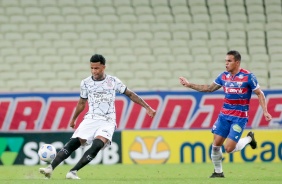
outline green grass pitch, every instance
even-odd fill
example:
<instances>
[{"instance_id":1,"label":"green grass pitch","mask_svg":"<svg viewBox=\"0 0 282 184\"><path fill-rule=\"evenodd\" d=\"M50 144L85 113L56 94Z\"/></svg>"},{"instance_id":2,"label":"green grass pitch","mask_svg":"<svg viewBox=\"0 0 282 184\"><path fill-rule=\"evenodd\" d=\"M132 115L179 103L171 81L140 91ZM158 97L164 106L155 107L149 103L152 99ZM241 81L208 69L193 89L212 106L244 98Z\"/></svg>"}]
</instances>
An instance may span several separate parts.
<instances>
[{"instance_id":1,"label":"green grass pitch","mask_svg":"<svg viewBox=\"0 0 282 184\"><path fill-rule=\"evenodd\" d=\"M50 180L45 179L37 170L42 166L0 166L0 184L14 184L16 183L27 184L39 183L42 184L48 183L49 184L57 183L61 184L74 183L88 183L111 184L152 184L156 183L165 184L180 184L185 183L198 184L211 184L216 183L221 184L247 184L251 183L258 184L282 183L282 163L223 163L225 178L209 178L209 177L213 170L212 164L204 164L175 164L153 165L124 165L120 164L114 165L88 165L78 172L78 176L82 179L75 181L65 179L65 175L71 167L66 165L58 166L54 172Z\"/></svg>"}]
</instances>

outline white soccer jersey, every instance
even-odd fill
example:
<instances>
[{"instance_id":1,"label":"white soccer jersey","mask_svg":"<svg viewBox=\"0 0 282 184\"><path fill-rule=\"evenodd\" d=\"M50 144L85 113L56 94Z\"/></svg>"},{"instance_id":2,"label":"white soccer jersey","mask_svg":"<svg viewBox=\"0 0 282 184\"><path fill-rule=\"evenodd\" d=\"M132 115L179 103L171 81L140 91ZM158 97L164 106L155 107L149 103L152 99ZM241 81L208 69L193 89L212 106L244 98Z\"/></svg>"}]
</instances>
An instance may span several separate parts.
<instances>
[{"instance_id":1,"label":"white soccer jersey","mask_svg":"<svg viewBox=\"0 0 282 184\"><path fill-rule=\"evenodd\" d=\"M100 119L108 121L108 122L116 124L116 120L115 101L116 93L124 93L126 89L126 86L116 77L108 75L106 75L105 79L101 81L96 81L92 79L92 75L83 80L82 79L80 87L81 89L80 94L81 98L88 99L89 110L84 117L86 119Z\"/></svg>"}]
</instances>

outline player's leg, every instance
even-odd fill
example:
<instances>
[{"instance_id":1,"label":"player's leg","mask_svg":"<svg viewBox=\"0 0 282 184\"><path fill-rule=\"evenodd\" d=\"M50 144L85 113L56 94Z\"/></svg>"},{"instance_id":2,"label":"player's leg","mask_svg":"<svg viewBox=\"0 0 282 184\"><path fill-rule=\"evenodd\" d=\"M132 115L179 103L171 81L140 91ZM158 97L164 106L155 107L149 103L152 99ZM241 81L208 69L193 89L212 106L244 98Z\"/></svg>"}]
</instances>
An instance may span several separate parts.
<instances>
[{"instance_id":1,"label":"player's leg","mask_svg":"<svg viewBox=\"0 0 282 184\"><path fill-rule=\"evenodd\" d=\"M65 144L65 145L57 154L55 158L50 165L45 168L41 168L39 169L40 173L45 175L46 178L50 178L53 171L60 163L71 155L71 153L81 146L81 142L85 142L85 140L81 140L78 138L71 138L69 142Z\"/></svg>"},{"instance_id":2,"label":"player's leg","mask_svg":"<svg viewBox=\"0 0 282 184\"><path fill-rule=\"evenodd\" d=\"M250 131L247 135L246 137L242 138L239 139L238 143L237 143L234 141L230 139L227 139L226 146L227 144L230 145L234 145L235 143L235 146L230 146L229 150L226 152L231 153L233 153L239 151L241 151L246 145L250 144L253 150L254 149L257 147L257 143L254 137L254 133Z\"/></svg>"},{"instance_id":3,"label":"player's leg","mask_svg":"<svg viewBox=\"0 0 282 184\"><path fill-rule=\"evenodd\" d=\"M87 150L79 161L70 171L77 171L79 170L95 158L98 153L104 146L108 141L109 140L101 136L97 136L93 141L93 142L90 148Z\"/></svg>"},{"instance_id":4,"label":"player's leg","mask_svg":"<svg viewBox=\"0 0 282 184\"><path fill-rule=\"evenodd\" d=\"M225 137L223 137L219 135L214 134L214 141L212 146L211 155L211 159L214 166L214 173L210 176L211 178L220 177L224 177L223 173L222 162L222 157L223 159L222 152L222 147L224 140L225 142Z\"/></svg>"},{"instance_id":5,"label":"player's leg","mask_svg":"<svg viewBox=\"0 0 282 184\"><path fill-rule=\"evenodd\" d=\"M212 133L214 134L214 138L212 146L211 155L211 159L214 166L214 172L209 178L224 177L222 165L222 148L221 148L225 140L229 133L230 125L230 123L223 118L225 117L219 116L217 120L213 126Z\"/></svg>"},{"instance_id":6,"label":"player's leg","mask_svg":"<svg viewBox=\"0 0 282 184\"><path fill-rule=\"evenodd\" d=\"M72 153L74 151L79 148L82 144L84 144L86 140L81 139L77 137L78 138L71 138L69 142L59 151L55 158L52 162L51 165L53 169L54 170L61 162L69 157Z\"/></svg>"},{"instance_id":7,"label":"player's leg","mask_svg":"<svg viewBox=\"0 0 282 184\"><path fill-rule=\"evenodd\" d=\"M225 149L227 153L232 153L237 151L241 151L246 145L250 144L254 150L256 147L256 143L253 132L249 132L247 136L243 138L240 138L242 135L244 129L247 122L247 120L243 120L232 124L231 129L230 127L230 132L228 136L227 140L225 144Z\"/></svg>"},{"instance_id":8,"label":"player's leg","mask_svg":"<svg viewBox=\"0 0 282 184\"><path fill-rule=\"evenodd\" d=\"M104 148L111 143L113 134L115 130L115 124L109 124L108 122L102 121L99 121L95 122L96 126L94 130L96 130L94 135L92 135L92 143L91 147L87 150L77 164L67 173L66 178L69 179L80 179L76 174L76 172L82 168L94 159L100 150ZM86 141L89 142L90 139Z\"/></svg>"}]
</instances>

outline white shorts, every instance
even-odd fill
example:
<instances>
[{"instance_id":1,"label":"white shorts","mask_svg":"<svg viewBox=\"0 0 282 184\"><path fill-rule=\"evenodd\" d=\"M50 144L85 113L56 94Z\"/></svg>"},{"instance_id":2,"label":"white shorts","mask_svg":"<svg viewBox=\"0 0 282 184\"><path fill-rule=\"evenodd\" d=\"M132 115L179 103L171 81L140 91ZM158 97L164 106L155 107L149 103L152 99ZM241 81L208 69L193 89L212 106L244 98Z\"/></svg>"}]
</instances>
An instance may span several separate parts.
<instances>
[{"instance_id":1,"label":"white shorts","mask_svg":"<svg viewBox=\"0 0 282 184\"><path fill-rule=\"evenodd\" d=\"M111 144L112 138L113 135L116 127L115 124L111 123L108 122L108 121L97 119L84 119L77 128L72 136L72 138L76 138L78 137L86 140L86 142L83 146L91 145L96 136L101 136L109 140L105 145L103 149Z\"/></svg>"}]
</instances>

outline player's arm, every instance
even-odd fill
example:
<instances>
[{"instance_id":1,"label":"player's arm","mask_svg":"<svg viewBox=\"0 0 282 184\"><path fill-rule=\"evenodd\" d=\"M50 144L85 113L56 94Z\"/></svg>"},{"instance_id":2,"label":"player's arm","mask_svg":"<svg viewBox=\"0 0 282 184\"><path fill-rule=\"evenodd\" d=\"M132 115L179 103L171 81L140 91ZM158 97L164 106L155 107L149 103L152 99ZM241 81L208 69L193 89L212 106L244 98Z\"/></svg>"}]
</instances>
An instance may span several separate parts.
<instances>
[{"instance_id":1,"label":"player's arm","mask_svg":"<svg viewBox=\"0 0 282 184\"><path fill-rule=\"evenodd\" d=\"M75 112L72 118L70 123L70 127L74 128L75 126L75 122L80 113L84 110L86 105L87 99L81 98L80 98L77 104Z\"/></svg>"},{"instance_id":2,"label":"player's arm","mask_svg":"<svg viewBox=\"0 0 282 184\"><path fill-rule=\"evenodd\" d=\"M134 102L140 105L145 108L147 113L150 117L154 117L156 113L156 111L149 106L144 100L135 93L129 89L127 88L124 93L127 96Z\"/></svg>"},{"instance_id":3,"label":"player's arm","mask_svg":"<svg viewBox=\"0 0 282 184\"><path fill-rule=\"evenodd\" d=\"M181 85L182 84L185 87L193 89L200 92L213 92L221 88L221 86L214 83L213 83L209 85L201 85L190 83L187 79L183 77L179 77L179 81Z\"/></svg>"},{"instance_id":4,"label":"player's arm","mask_svg":"<svg viewBox=\"0 0 282 184\"><path fill-rule=\"evenodd\" d=\"M258 88L254 90L254 92L258 97L261 108L262 107L264 115L266 120L269 121L273 118L272 117L268 112L266 104L265 96L263 92L260 88Z\"/></svg>"}]
</instances>

